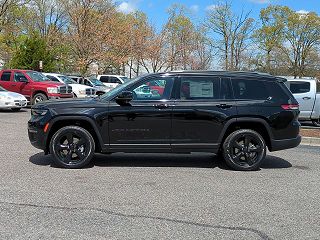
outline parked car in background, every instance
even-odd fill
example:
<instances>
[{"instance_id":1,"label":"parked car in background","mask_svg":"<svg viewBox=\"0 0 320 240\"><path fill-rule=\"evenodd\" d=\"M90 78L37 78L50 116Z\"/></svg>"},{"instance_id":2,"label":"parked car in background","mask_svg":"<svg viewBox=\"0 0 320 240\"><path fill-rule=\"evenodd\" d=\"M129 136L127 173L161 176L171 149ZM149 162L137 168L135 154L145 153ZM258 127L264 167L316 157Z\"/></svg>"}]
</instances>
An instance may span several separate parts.
<instances>
[{"instance_id":1,"label":"parked car in background","mask_svg":"<svg viewBox=\"0 0 320 240\"><path fill-rule=\"evenodd\" d=\"M267 153L267 147L271 152L295 147L299 145L301 138L299 134L300 124L298 120L299 110L298 103L284 84L286 79L276 77L266 74L252 73L248 72L183 71L176 72L149 74L124 83L99 98L84 100L45 102L32 108L31 115L28 125L30 142L37 148L42 149L46 154L51 153L55 163L65 168L82 168L92 160L95 152L108 154L117 152L138 153L177 153L208 152L221 155L230 167L237 170L257 170L263 162ZM147 98L143 95L134 94L138 92L150 91L149 83L155 80L163 81L164 90L162 94L155 94Z\"/></svg>"},{"instance_id":2,"label":"parked car in background","mask_svg":"<svg viewBox=\"0 0 320 240\"><path fill-rule=\"evenodd\" d=\"M22 108L27 106L27 99L22 95L18 93L8 91L2 87L0 85L0 109L11 109L14 111L18 111Z\"/></svg>"},{"instance_id":3,"label":"parked car in background","mask_svg":"<svg viewBox=\"0 0 320 240\"><path fill-rule=\"evenodd\" d=\"M286 82L287 86L293 94L296 99L299 103L300 113L299 120L303 121L307 120L312 121L315 126L320 127L320 80L309 78L294 79L293 77L286 77L288 81Z\"/></svg>"},{"instance_id":4,"label":"parked car in background","mask_svg":"<svg viewBox=\"0 0 320 240\"><path fill-rule=\"evenodd\" d=\"M71 98L73 97L72 91L72 87L61 83L52 81L44 75L38 72L29 70L2 70L0 73L0 85L6 90L22 94L24 96L33 104L50 99Z\"/></svg>"},{"instance_id":5,"label":"parked car in background","mask_svg":"<svg viewBox=\"0 0 320 240\"><path fill-rule=\"evenodd\" d=\"M72 87L72 90L74 97L82 98L85 97L92 97L96 95L96 91L95 88L80 84L74 80L67 76L62 74L52 73L42 73L46 76L52 81L57 82L63 83Z\"/></svg>"},{"instance_id":6,"label":"parked car in background","mask_svg":"<svg viewBox=\"0 0 320 240\"><path fill-rule=\"evenodd\" d=\"M97 75L95 78L101 81L106 86L112 89L119 85L119 84L123 84L124 82L129 81L129 78L125 77L127 76L117 75Z\"/></svg>"},{"instance_id":7,"label":"parked car in background","mask_svg":"<svg viewBox=\"0 0 320 240\"><path fill-rule=\"evenodd\" d=\"M96 92L96 95L101 95L105 94L105 93L110 91L112 88L105 86L102 82L97 79L92 77L88 78L79 77L75 76L70 76L71 78L75 80L80 84L82 84L91 87L95 88Z\"/></svg>"}]
</instances>

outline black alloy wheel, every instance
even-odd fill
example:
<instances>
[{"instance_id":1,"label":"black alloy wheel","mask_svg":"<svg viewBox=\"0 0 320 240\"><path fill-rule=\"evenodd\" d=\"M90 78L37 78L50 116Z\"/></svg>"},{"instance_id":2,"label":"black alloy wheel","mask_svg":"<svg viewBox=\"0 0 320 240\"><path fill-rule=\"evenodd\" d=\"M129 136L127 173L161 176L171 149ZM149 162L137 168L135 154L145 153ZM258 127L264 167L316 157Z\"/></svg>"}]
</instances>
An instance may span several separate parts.
<instances>
[{"instance_id":1,"label":"black alloy wheel","mask_svg":"<svg viewBox=\"0 0 320 240\"><path fill-rule=\"evenodd\" d=\"M69 168L81 168L88 164L91 160L94 154L95 146L94 140L91 134L85 129L80 127L74 126L68 126L60 129L54 134L51 140L50 145L50 153L54 156L54 160L56 164L62 167Z\"/></svg>"},{"instance_id":2,"label":"black alloy wheel","mask_svg":"<svg viewBox=\"0 0 320 240\"><path fill-rule=\"evenodd\" d=\"M232 169L239 170L246 170L246 171L259 169L266 155L266 145L264 140L260 134L252 130L248 129L241 129L243 130L238 130L230 134L226 139L223 146L223 152L224 158L226 162Z\"/></svg>"},{"instance_id":3,"label":"black alloy wheel","mask_svg":"<svg viewBox=\"0 0 320 240\"><path fill-rule=\"evenodd\" d=\"M320 118L312 120L313 125L316 127L320 127Z\"/></svg>"}]
</instances>

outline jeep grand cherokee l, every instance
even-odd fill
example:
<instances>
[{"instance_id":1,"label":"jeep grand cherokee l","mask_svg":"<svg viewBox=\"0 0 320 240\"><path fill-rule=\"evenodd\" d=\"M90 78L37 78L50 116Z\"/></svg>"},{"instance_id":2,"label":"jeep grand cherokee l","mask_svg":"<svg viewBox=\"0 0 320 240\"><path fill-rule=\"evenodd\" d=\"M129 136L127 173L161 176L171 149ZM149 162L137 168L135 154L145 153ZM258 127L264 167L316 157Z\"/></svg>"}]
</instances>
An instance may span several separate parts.
<instances>
[{"instance_id":1,"label":"jeep grand cherokee l","mask_svg":"<svg viewBox=\"0 0 320 240\"><path fill-rule=\"evenodd\" d=\"M299 133L300 125L297 119L299 114L298 104L284 83L286 79L278 78L266 74L245 72L217 72L209 71L193 72L178 72L160 73L147 75L125 83L105 94L95 99L64 101L50 101L37 104L32 108L30 121L28 123L29 138L33 146L53 155L55 163L60 166L68 168L80 168L88 164L92 159L95 152L104 153L126 152L131 153L144 152L176 153L209 152L221 155L230 167L237 170L255 170L259 168L265 158L267 149L274 151L296 147L302 141ZM162 94L158 92L149 98L142 97L135 92L142 86L149 85L154 81L163 81L164 90Z\"/></svg>"}]
</instances>

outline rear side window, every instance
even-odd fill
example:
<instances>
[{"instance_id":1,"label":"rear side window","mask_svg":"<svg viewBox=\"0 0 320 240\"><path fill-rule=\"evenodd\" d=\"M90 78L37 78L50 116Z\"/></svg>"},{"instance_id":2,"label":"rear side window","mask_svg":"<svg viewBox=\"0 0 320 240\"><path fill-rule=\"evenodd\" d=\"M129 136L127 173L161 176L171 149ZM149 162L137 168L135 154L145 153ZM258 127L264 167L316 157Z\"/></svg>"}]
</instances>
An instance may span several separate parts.
<instances>
[{"instance_id":1,"label":"rear side window","mask_svg":"<svg viewBox=\"0 0 320 240\"><path fill-rule=\"evenodd\" d=\"M10 81L11 72L3 72L1 77L1 81Z\"/></svg>"},{"instance_id":2,"label":"rear side window","mask_svg":"<svg viewBox=\"0 0 320 240\"><path fill-rule=\"evenodd\" d=\"M100 81L105 83L109 83L109 77L107 76L101 76L100 79Z\"/></svg>"},{"instance_id":3,"label":"rear side window","mask_svg":"<svg viewBox=\"0 0 320 240\"><path fill-rule=\"evenodd\" d=\"M216 77L189 77L185 76L187 77L182 77L181 81L180 92L180 99L185 100L192 100L213 99L219 99L220 82L220 78Z\"/></svg>"},{"instance_id":4,"label":"rear side window","mask_svg":"<svg viewBox=\"0 0 320 240\"><path fill-rule=\"evenodd\" d=\"M310 82L293 81L290 81L289 86L290 86L290 90L293 94L306 93L310 91Z\"/></svg>"},{"instance_id":5,"label":"rear side window","mask_svg":"<svg viewBox=\"0 0 320 240\"><path fill-rule=\"evenodd\" d=\"M238 79L232 79L232 84L234 92L235 99L252 100L267 100L269 96L269 94L267 90L266 89L265 81L258 80Z\"/></svg>"}]
</instances>

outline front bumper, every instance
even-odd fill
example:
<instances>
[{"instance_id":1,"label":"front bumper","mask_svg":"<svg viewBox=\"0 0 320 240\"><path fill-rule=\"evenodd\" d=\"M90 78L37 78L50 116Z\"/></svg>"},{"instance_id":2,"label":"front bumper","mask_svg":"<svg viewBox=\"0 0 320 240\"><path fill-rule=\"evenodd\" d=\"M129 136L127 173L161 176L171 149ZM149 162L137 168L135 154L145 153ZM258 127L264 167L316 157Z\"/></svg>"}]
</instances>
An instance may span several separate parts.
<instances>
[{"instance_id":1,"label":"front bumper","mask_svg":"<svg viewBox=\"0 0 320 240\"><path fill-rule=\"evenodd\" d=\"M26 107L28 102L26 101L28 100L12 100L8 101L5 101L1 102L0 107L1 108L21 108Z\"/></svg>"},{"instance_id":2,"label":"front bumper","mask_svg":"<svg viewBox=\"0 0 320 240\"><path fill-rule=\"evenodd\" d=\"M301 142L301 136L299 135L295 138L289 139L275 140L271 140L271 148L269 149L272 153L272 151L277 151L292 148L297 147Z\"/></svg>"}]
</instances>

